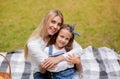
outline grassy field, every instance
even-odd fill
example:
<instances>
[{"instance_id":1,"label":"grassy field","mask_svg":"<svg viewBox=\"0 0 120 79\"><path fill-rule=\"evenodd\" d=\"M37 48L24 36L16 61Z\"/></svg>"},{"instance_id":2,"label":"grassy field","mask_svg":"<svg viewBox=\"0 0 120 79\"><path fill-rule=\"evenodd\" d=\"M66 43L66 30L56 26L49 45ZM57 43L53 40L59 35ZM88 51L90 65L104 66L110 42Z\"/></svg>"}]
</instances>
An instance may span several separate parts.
<instances>
[{"instance_id":1,"label":"grassy field","mask_svg":"<svg viewBox=\"0 0 120 79\"><path fill-rule=\"evenodd\" d=\"M119 53L120 49L120 0L0 0L1 1L0 4L0 51L8 51L6 52L22 49L24 48L24 45L27 39L34 29L38 26L41 21L41 20L49 10L54 9L52 8L58 9L63 13L64 17L65 23L71 24L76 23L77 25L76 29L75 30L81 34L81 37L79 38L77 37L75 38L83 48L85 48L90 45L95 47L96 48L105 46L111 48L115 50Z\"/></svg>"}]
</instances>

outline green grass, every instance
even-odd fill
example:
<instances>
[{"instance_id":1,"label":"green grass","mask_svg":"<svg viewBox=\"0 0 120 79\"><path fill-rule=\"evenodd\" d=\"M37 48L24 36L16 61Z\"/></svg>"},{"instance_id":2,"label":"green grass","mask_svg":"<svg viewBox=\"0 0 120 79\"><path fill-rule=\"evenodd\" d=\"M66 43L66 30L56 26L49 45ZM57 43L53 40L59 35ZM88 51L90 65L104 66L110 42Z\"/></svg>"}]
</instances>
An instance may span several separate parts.
<instances>
[{"instance_id":1,"label":"green grass","mask_svg":"<svg viewBox=\"0 0 120 79\"><path fill-rule=\"evenodd\" d=\"M25 48L24 47L24 45L27 39L34 29L38 26L41 21L41 20L49 10L53 9L53 8L61 10L64 16L65 22L66 23L72 24L76 22L77 26L75 30L81 34L81 38L77 37L75 38L82 47L85 48L90 45L96 47L96 48L105 46L113 49L120 53L120 28L120 4L119 6L120 0L1 0L0 5L0 51L12 51Z\"/></svg>"}]
</instances>

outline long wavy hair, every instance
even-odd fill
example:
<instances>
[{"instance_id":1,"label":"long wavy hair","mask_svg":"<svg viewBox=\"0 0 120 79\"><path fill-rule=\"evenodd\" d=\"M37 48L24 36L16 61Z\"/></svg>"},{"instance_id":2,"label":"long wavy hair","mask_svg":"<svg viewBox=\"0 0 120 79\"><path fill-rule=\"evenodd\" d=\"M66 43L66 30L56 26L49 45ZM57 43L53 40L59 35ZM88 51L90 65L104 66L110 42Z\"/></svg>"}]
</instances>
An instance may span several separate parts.
<instances>
[{"instance_id":1,"label":"long wavy hair","mask_svg":"<svg viewBox=\"0 0 120 79\"><path fill-rule=\"evenodd\" d=\"M59 16L61 19L62 23L62 25L64 21L62 13L58 10L54 9L49 12L47 14L43 19L41 22L41 23L33 32L28 39L24 47L25 56L26 60L28 55L28 50L27 43L31 40L36 39L34 38L40 37L44 40L47 35L48 35L47 32L47 27L48 25L54 17Z\"/></svg>"},{"instance_id":2,"label":"long wavy hair","mask_svg":"<svg viewBox=\"0 0 120 79\"><path fill-rule=\"evenodd\" d=\"M51 45L56 43L56 40L59 33L62 29L65 29L69 31L72 35L72 36L69 41L67 45L66 44L65 49L67 52L71 50L73 47L74 34L72 32L72 26L71 26L68 24L63 24L62 28L60 28L60 29L57 33L52 36L47 44L47 46Z\"/></svg>"}]
</instances>

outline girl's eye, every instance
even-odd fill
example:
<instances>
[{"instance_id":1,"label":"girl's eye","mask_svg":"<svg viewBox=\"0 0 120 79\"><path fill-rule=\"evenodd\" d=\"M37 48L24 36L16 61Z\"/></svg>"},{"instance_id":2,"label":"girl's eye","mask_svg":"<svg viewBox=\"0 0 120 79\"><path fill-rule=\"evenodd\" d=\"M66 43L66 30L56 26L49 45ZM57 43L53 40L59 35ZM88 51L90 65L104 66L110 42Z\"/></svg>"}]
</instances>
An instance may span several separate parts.
<instances>
[{"instance_id":1,"label":"girl's eye","mask_svg":"<svg viewBox=\"0 0 120 79\"><path fill-rule=\"evenodd\" d=\"M70 39L71 38L67 38L65 39L69 41Z\"/></svg>"},{"instance_id":2,"label":"girl's eye","mask_svg":"<svg viewBox=\"0 0 120 79\"><path fill-rule=\"evenodd\" d=\"M64 36L62 35L59 36L62 38L64 38Z\"/></svg>"}]
</instances>

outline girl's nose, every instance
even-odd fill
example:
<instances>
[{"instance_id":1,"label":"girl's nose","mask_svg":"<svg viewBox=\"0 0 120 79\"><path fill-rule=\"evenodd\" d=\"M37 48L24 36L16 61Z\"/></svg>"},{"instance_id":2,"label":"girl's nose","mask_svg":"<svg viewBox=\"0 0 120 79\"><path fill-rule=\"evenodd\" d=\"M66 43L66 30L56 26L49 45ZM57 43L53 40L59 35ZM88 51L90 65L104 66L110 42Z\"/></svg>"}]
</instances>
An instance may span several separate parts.
<instances>
[{"instance_id":1,"label":"girl's nose","mask_svg":"<svg viewBox=\"0 0 120 79\"><path fill-rule=\"evenodd\" d=\"M63 37L62 42L64 43L66 41Z\"/></svg>"}]
</instances>

